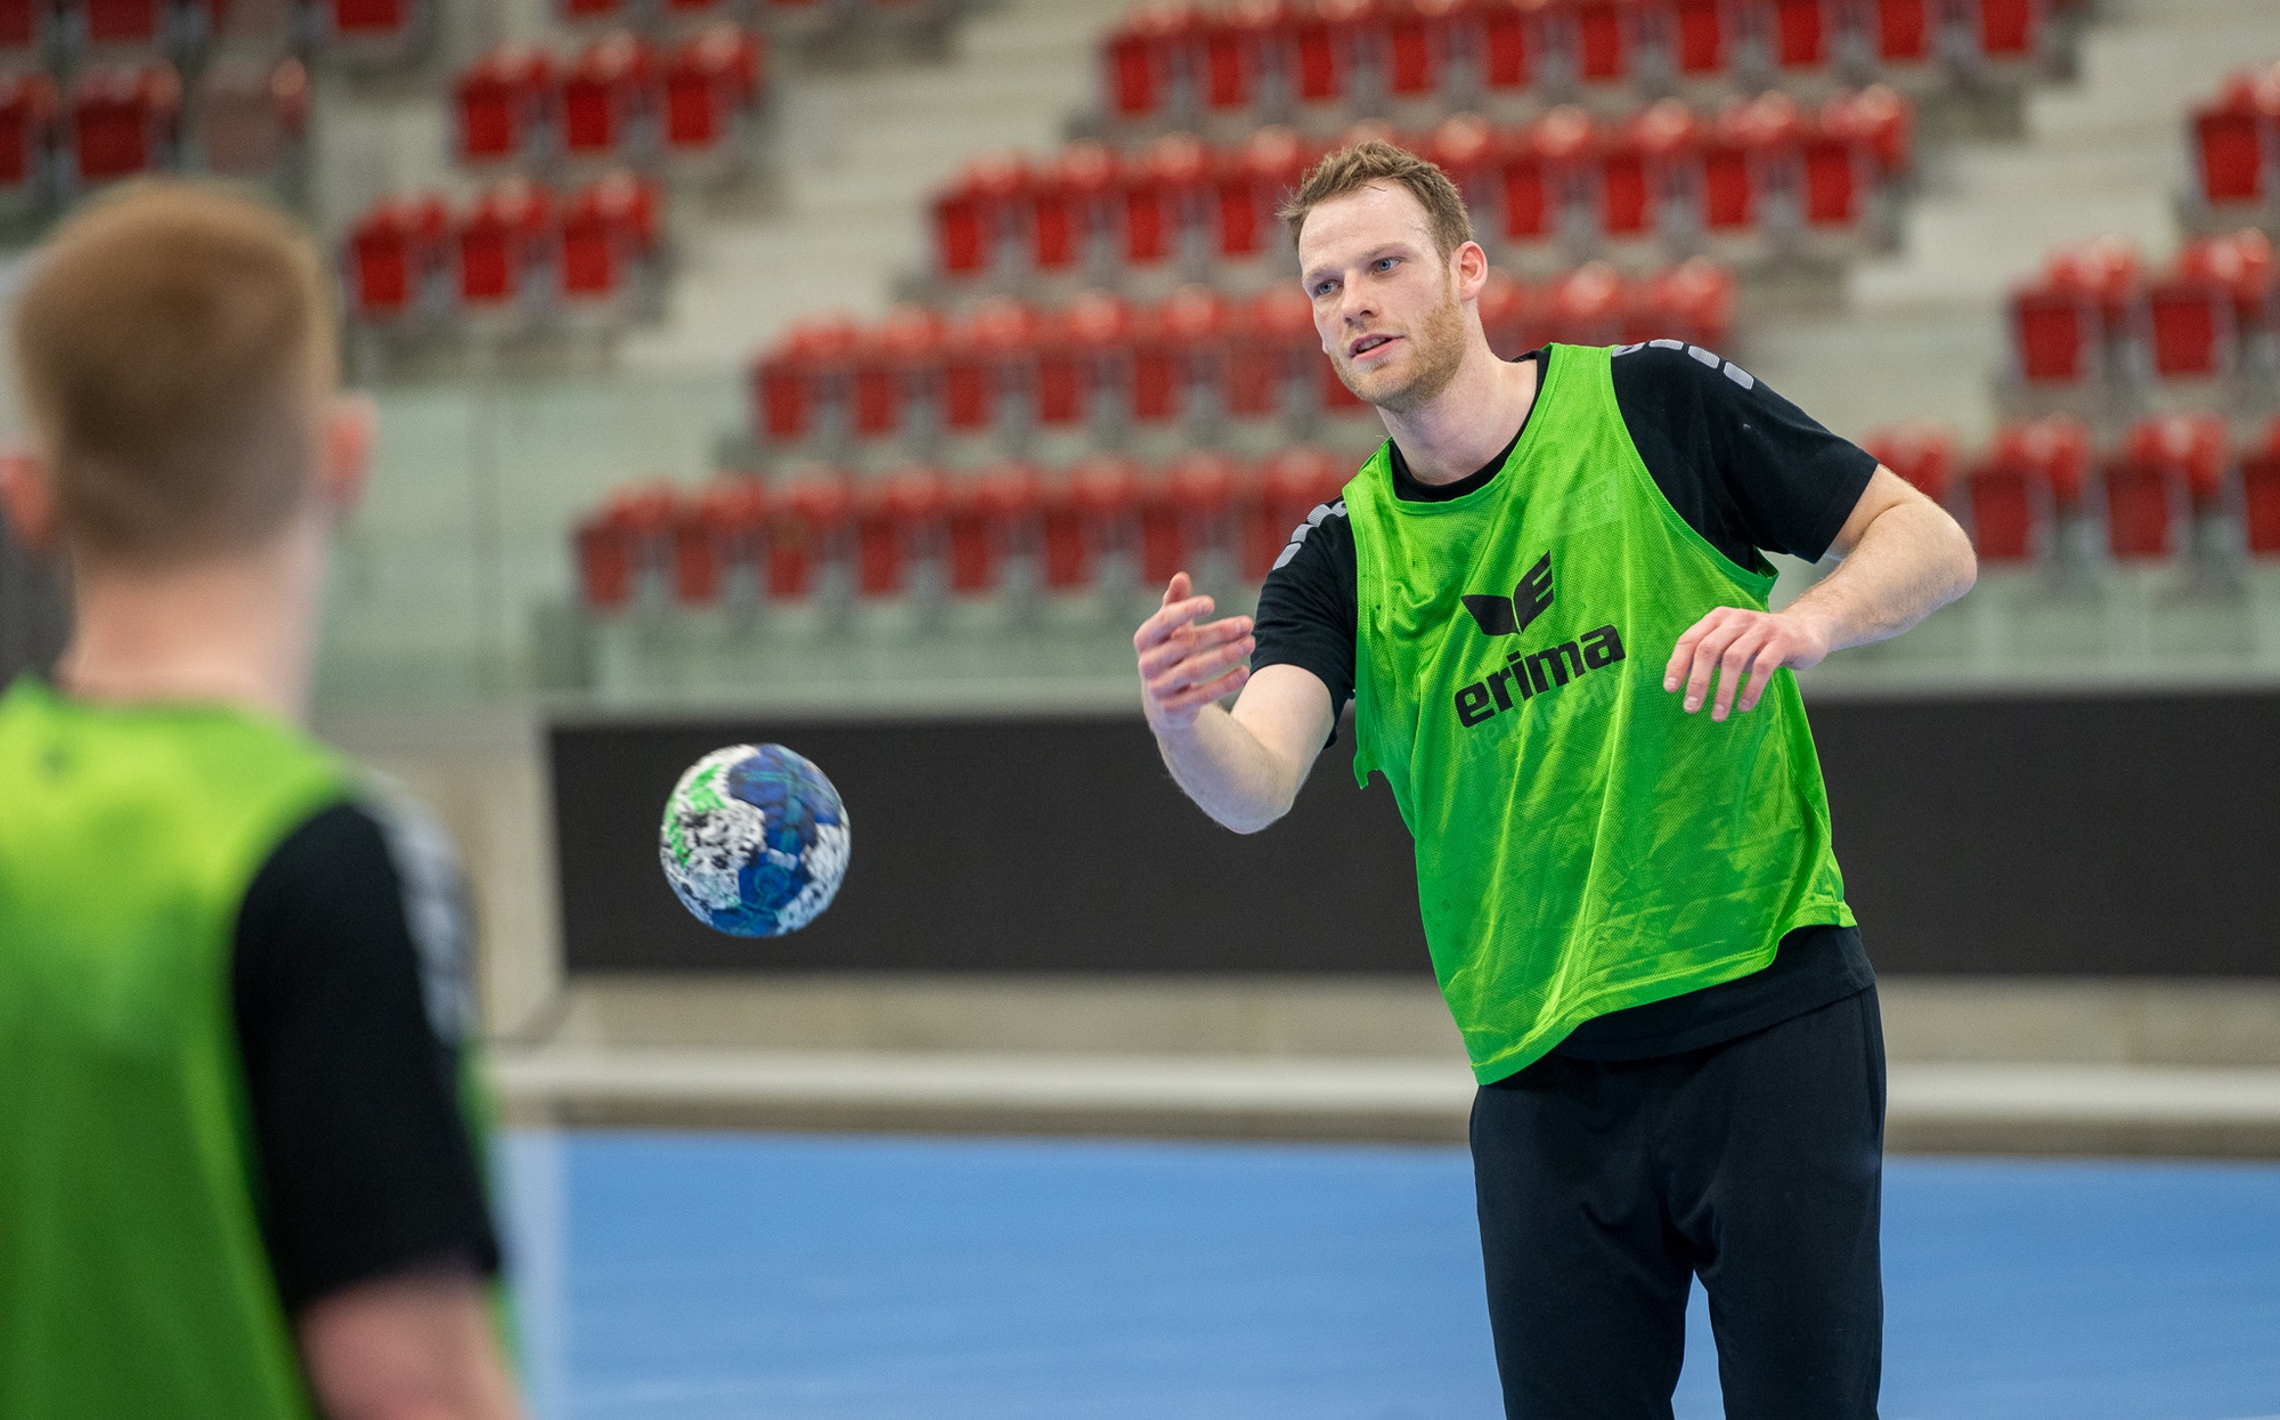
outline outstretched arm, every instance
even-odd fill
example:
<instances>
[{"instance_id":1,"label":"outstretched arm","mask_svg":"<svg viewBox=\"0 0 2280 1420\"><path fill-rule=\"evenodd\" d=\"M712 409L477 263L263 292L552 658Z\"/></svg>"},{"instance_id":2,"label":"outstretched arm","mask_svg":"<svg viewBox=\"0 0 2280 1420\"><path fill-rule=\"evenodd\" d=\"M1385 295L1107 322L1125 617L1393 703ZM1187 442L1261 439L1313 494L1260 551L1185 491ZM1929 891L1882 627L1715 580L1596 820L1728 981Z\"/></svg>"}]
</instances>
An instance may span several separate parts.
<instances>
[{"instance_id":1,"label":"outstretched arm","mask_svg":"<svg viewBox=\"0 0 2280 1420\"><path fill-rule=\"evenodd\" d=\"M1684 690L1684 709L1691 714L1709 702L1714 721L1754 708L1776 670L1810 668L1833 651L1896 636L1969 589L1976 578L1976 559L1966 534L1946 512L1887 468L1879 466L1830 549L1842 564L1778 614L1724 607L1707 614L1681 637L1666 668L1664 690Z\"/></svg>"},{"instance_id":2,"label":"outstretched arm","mask_svg":"<svg viewBox=\"0 0 2280 1420\"><path fill-rule=\"evenodd\" d=\"M1265 667L1254 676L1246 662L1254 648L1250 617L1198 623L1214 609L1212 598L1193 596L1189 576L1180 572L1168 585L1161 608L1140 626L1134 637L1147 720L1176 783L1214 820L1237 833L1255 833L1287 813L1333 726L1329 689L1313 673L1288 664ZM1239 690L1243 692L1232 710L1221 709L1218 700Z\"/></svg>"}]
</instances>

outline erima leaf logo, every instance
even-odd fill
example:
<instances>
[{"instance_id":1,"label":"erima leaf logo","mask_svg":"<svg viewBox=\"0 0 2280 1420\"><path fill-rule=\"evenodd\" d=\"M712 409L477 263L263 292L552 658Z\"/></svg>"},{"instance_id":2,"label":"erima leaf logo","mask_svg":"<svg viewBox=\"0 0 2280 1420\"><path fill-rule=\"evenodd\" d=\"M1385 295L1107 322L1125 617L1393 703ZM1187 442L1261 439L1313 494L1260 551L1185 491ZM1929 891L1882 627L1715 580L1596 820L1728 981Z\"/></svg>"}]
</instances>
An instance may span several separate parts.
<instances>
[{"instance_id":1,"label":"erima leaf logo","mask_svg":"<svg viewBox=\"0 0 2280 1420\"><path fill-rule=\"evenodd\" d=\"M1465 594L1460 598L1484 635L1492 636L1514 635L1525 629L1553 604L1554 590L1551 556L1548 552L1524 575L1511 596Z\"/></svg>"}]
</instances>

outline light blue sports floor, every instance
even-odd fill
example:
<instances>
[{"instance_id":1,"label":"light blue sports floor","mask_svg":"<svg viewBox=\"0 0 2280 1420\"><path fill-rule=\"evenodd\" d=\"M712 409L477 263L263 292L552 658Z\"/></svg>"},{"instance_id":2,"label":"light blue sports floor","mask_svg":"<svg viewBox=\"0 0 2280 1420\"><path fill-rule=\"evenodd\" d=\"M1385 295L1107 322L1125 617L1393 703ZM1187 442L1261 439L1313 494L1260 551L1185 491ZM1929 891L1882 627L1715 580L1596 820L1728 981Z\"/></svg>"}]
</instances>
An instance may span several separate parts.
<instances>
[{"instance_id":1,"label":"light blue sports floor","mask_svg":"<svg viewBox=\"0 0 2280 1420\"><path fill-rule=\"evenodd\" d=\"M528 1370L541 1420L1467 1420L1500 1416L1483 1305L1467 1155L1456 1149L569 1132L514 1135L506 1159ZM1885 1420L2231 1420L2280 1416L2280 1166L1894 1160L1887 1169ZM1698 1288L1679 1420L1720 1415L1706 1321Z\"/></svg>"}]
</instances>

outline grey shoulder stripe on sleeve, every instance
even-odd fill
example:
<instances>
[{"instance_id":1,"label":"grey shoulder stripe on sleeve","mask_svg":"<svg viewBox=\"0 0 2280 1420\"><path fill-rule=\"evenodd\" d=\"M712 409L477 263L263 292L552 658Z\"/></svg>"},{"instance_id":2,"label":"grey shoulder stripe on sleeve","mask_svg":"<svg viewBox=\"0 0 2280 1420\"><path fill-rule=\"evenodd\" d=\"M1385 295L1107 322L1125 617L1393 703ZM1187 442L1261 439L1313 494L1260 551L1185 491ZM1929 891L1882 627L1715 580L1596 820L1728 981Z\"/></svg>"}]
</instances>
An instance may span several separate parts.
<instances>
[{"instance_id":1,"label":"grey shoulder stripe on sleeve","mask_svg":"<svg viewBox=\"0 0 2280 1420\"><path fill-rule=\"evenodd\" d=\"M432 1029L441 1041L456 1047L473 1033L477 1025L471 978L474 953L473 923L466 885L452 841L438 820L399 785L382 775L367 775L358 804L378 823L400 881L406 922L418 958L423 1004Z\"/></svg>"},{"instance_id":2,"label":"grey shoulder stripe on sleeve","mask_svg":"<svg viewBox=\"0 0 2280 1420\"><path fill-rule=\"evenodd\" d=\"M1343 518L1349 516L1344 502L1341 498L1328 503L1317 505L1295 529L1273 565L1278 571L1293 559L1312 531L1329 517Z\"/></svg>"}]
</instances>

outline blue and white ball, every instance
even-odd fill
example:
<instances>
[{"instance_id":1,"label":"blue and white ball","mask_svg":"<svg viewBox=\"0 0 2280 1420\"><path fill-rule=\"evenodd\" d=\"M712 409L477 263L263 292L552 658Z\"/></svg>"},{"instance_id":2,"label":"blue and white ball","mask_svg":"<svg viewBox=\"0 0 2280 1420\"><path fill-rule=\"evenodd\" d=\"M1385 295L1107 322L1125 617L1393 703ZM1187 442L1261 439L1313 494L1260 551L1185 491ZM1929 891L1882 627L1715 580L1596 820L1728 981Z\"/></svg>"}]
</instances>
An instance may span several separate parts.
<instances>
[{"instance_id":1,"label":"blue and white ball","mask_svg":"<svg viewBox=\"0 0 2280 1420\"><path fill-rule=\"evenodd\" d=\"M778 936L804 927L829 906L840 887L850 856L850 828L842 801L828 778L811 761L779 744L730 746L706 755L681 776L666 807L661 830L661 862L674 893L695 916L722 933L750 937Z\"/></svg>"}]
</instances>

